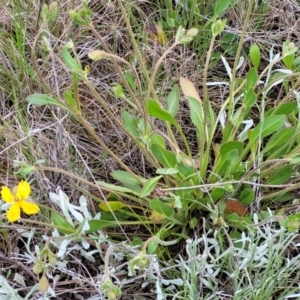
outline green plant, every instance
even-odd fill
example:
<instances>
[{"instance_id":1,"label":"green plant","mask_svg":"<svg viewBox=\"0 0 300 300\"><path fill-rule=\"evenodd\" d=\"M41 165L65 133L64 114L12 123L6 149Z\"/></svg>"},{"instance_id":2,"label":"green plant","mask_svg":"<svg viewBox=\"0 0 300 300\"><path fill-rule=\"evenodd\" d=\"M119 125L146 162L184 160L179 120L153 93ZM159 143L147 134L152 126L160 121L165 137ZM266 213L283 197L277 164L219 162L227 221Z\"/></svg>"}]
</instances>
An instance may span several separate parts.
<instances>
[{"instance_id":1,"label":"green plant","mask_svg":"<svg viewBox=\"0 0 300 300\"><path fill-rule=\"evenodd\" d=\"M266 201L272 197L280 201L280 196L299 187L299 176L294 177L294 168L298 162L297 158L299 131L296 114L297 110L297 101L290 101L291 92L272 109L266 110L268 92L285 80L285 85L289 86L291 80L298 74L288 70L274 70L274 74L278 74L275 79L272 73L273 67L281 61L288 67L292 67L297 49L292 43L284 43L282 54L275 54L270 48L270 63L260 71L260 51L258 46L254 45L250 48L250 58L253 66L242 79L237 80L236 73L242 62L240 55L245 31L251 11L252 0L250 1L244 28L239 45L233 68L221 57L229 78L230 93L218 111L211 106L207 85L219 85L224 83L209 82L207 77L209 64L216 38L225 29L226 21L218 19L218 15L225 11L230 2L217 1L211 25L211 39L204 68L203 81L203 100L199 95L193 83L184 77L180 78L180 87L189 104L191 123L195 126L198 151L195 159L181 127L176 120L179 107L179 87L175 85L165 101L160 100L155 89L155 79L163 59L177 46L191 42L199 30L194 28L187 31L179 26L173 44L163 53L154 66L150 77L135 39L123 5L119 2L141 70L141 77L133 66L122 58L112 53L95 29L91 20L91 12L84 2L81 9L69 13L75 23L89 28L99 41L104 50L95 50L90 53L90 58L96 61L105 59L111 60L122 81L113 87L116 96L124 100L127 107L122 110L123 120L118 119L113 113L111 109L89 80L89 69L82 67L72 41L63 48L61 53L62 61L56 57L69 71L72 82L67 92L62 96L35 94L28 97L27 102L38 105L56 105L69 112L123 169L111 172L111 177L120 182L121 186L98 181L97 186L114 194L112 199L100 199L100 208L113 214L116 220L104 222L104 213L100 221L91 221L89 233L110 226L126 224L144 224L157 239L149 246L150 253L156 250L157 242L173 235L175 239L167 244L175 243L185 236L188 225L195 226L195 220L190 217L194 210L214 211L217 202L225 203L225 212L234 214L226 218L228 224L249 224L249 218L245 206L253 203L262 187L273 187L277 190L264 195L261 200ZM86 86L117 127L138 147L148 161L156 170L156 176L146 179L135 173L116 155L94 131L84 117L84 113L80 100L79 85L81 81ZM138 89L134 90L124 75L119 63L129 66ZM259 120L254 120L251 111L257 106ZM153 119L163 121L163 129L155 126ZM240 200L235 202L225 201L232 196ZM292 82L294 91L299 83ZM293 178L294 183L283 186ZM36 170L48 170L45 166ZM288 119L291 126L285 126Z\"/></svg>"}]
</instances>

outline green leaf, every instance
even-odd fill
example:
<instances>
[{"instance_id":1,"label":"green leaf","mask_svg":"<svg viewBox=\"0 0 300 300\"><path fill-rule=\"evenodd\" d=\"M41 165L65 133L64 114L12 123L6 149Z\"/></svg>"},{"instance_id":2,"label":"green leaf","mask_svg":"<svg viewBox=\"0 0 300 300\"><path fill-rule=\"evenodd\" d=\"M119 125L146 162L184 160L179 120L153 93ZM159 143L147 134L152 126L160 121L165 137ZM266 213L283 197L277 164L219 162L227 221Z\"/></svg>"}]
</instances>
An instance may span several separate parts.
<instances>
[{"instance_id":1,"label":"green leaf","mask_svg":"<svg viewBox=\"0 0 300 300\"><path fill-rule=\"evenodd\" d=\"M49 96L44 94L37 93L31 95L26 98L26 101L34 105L42 106L43 105L53 105L61 107L65 109L67 109L68 108L59 101Z\"/></svg>"},{"instance_id":2,"label":"green leaf","mask_svg":"<svg viewBox=\"0 0 300 300\"><path fill-rule=\"evenodd\" d=\"M163 137L158 134L154 133L156 134L151 135L150 142L149 146L151 147L153 144L157 144L161 147L165 149L166 147L165 141Z\"/></svg>"},{"instance_id":3,"label":"green leaf","mask_svg":"<svg viewBox=\"0 0 300 300\"><path fill-rule=\"evenodd\" d=\"M281 167L274 171L276 172L267 180L267 184L272 184L276 185L278 184L282 184L289 180L292 176L294 171L293 168L294 167L290 165L286 165L286 166Z\"/></svg>"},{"instance_id":4,"label":"green leaf","mask_svg":"<svg viewBox=\"0 0 300 300\"><path fill-rule=\"evenodd\" d=\"M283 60L284 64L287 69L292 70L293 68L294 61L295 59L295 53L284 57Z\"/></svg>"},{"instance_id":5,"label":"green leaf","mask_svg":"<svg viewBox=\"0 0 300 300\"><path fill-rule=\"evenodd\" d=\"M176 196L180 197L181 201L183 202L183 206L185 209L185 207L187 208L189 203L193 201L194 200L194 196L192 194L192 189L187 188L187 189L176 190ZM178 187L189 187L190 185L189 183L185 182L179 182Z\"/></svg>"},{"instance_id":6,"label":"green leaf","mask_svg":"<svg viewBox=\"0 0 300 300\"><path fill-rule=\"evenodd\" d=\"M139 184L133 185L128 184L124 184L124 188L125 187L133 191L138 195L139 195L142 189L142 188Z\"/></svg>"},{"instance_id":7,"label":"green leaf","mask_svg":"<svg viewBox=\"0 0 300 300\"><path fill-rule=\"evenodd\" d=\"M293 102L284 103L278 106L271 109L267 112L266 113L265 117L267 117L273 115L288 115L292 113L297 107L297 101L293 101Z\"/></svg>"},{"instance_id":8,"label":"green leaf","mask_svg":"<svg viewBox=\"0 0 300 300\"><path fill-rule=\"evenodd\" d=\"M176 156L173 152L163 149L160 145L156 144L153 144L151 147L151 151L154 156L160 164L161 164L165 167L169 168L173 168L175 167L177 163Z\"/></svg>"},{"instance_id":9,"label":"green leaf","mask_svg":"<svg viewBox=\"0 0 300 300\"><path fill-rule=\"evenodd\" d=\"M102 201L98 206L102 211L109 212L116 211L122 209L123 207L127 207L129 206L120 201Z\"/></svg>"},{"instance_id":10,"label":"green leaf","mask_svg":"<svg viewBox=\"0 0 300 300\"><path fill-rule=\"evenodd\" d=\"M296 47L294 43L289 41L285 41L283 44L282 49L282 54L284 58L288 56L294 55L297 52L298 48L299 47Z\"/></svg>"},{"instance_id":11,"label":"green leaf","mask_svg":"<svg viewBox=\"0 0 300 300\"><path fill-rule=\"evenodd\" d=\"M113 178L125 184L134 185L139 184L138 180L131 174L129 172L121 170L114 170L116 171L112 171L110 174Z\"/></svg>"},{"instance_id":12,"label":"green leaf","mask_svg":"<svg viewBox=\"0 0 300 300\"><path fill-rule=\"evenodd\" d=\"M260 53L260 49L257 44L253 44L250 46L250 50L249 54L251 61L251 62L255 69L258 69L260 64L261 55Z\"/></svg>"},{"instance_id":13,"label":"green leaf","mask_svg":"<svg viewBox=\"0 0 300 300\"><path fill-rule=\"evenodd\" d=\"M248 91L255 88L258 77L257 70L253 68L251 69L250 69L247 75L247 91Z\"/></svg>"},{"instance_id":14,"label":"green leaf","mask_svg":"<svg viewBox=\"0 0 300 300\"><path fill-rule=\"evenodd\" d=\"M181 44L186 44L190 43L193 39L193 37L188 36L184 36L180 38L178 42Z\"/></svg>"},{"instance_id":15,"label":"green leaf","mask_svg":"<svg viewBox=\"0 0 300 300\"><path fill-rule=\"evenodd\" d=\"M146 183L144 185L140 194L140 197L143 198L149 196L152 192L156 186L158 182L162 177L161 174L160 176L154 177L146 181Z\"/></svg>"},{"instance_id":16,"label":"green leaf","mask_svg":"<svg viewBox=\"0 0 300 300\"><path fill-rule=\"evenodd\" d=\"M174 28L175 26L175 20L172 18L168 17L167 19L167 23L169 27Z\"/></svg>"},{"instance_id":17,"label":"green leaf","mask_svg":"<svg viewBox=\"0 0 300 300\"><path fill-rule=\"evenodd\" d=\"M73 90L72 85L64 94L64 96L67 102L70 106L70 107L75 108L76 108L76 102L74 98L73 97Z\"/></svg>"},{"instance_id":18,"label":"green leaf","mask_svg":"<svg viewBox=\"0 0 300 300\"><path fill-rule=\"evenodd\" d=\"M244 103L244 116L246 116L249 112L254 104L255 104L257 100L257 96L253 89L251 89L245 94Z\"/></svg>"},{"instance_id":19,"label":"green leaf","mask_svg":"<svg viewBox=\"0 0 300 300\"><path fill-rule=\"evenodd\" d=\"M136 83L136 79L134 75L133 76L132 72L128 71L124 73L125 78L127 83L128 83L132 90L136 91L137 88Z\"/></svg>"},{"instance_id":20,"label":"green leaf","mask_svg":"<svg viewBox=\"0 0 300 300\"><path fill-rule=\"evenodd\" d=\"M148 113L152 116L158 118L158 119L166 121L176 126L177 124L176 120L173 117L169 112L161 108L158 103L154 100L150 99L151 100L146 101L146 105L148 105Z\"/></svg>"},{"instance_id":21,"label":"green leaf","mask_svg":"<svg viewBox=\"0 0 300 300\"><path fill-rule=\"evenodd\" d=\"M293 69L295 72L299 68L300 64L300 56L299 56L295 58L293 64Z\"/></svg>"},{"instance_id":22,"label":"green leaf","mask_svg":"<svg viewBox=\"0 0 300 300\"><path fill-rule=\"evenodd\" d=\"M120 225L115 221L97 220L92 220L88 222L90 229L85 232L88 234L93 233L97 231L106 228L113 227L117 227Z\"/></svg>"},{"instance_id":23,"label":"green leaf","mask_svg":"<svg viewBox=\"0 0 300 300\"><path fill-rule=\"evenodd\" d=\"M238 154L239 153L243 150L243 143L241 142L234 141L230 141L228 142L223 144L220 149L220 154L225 157L233 150L237 150Z\"/></svg>"},{"instance_id":24,"label":"green leaf","mask_svg":"<svg viewBox=\"0 0 300 300\"><path fill-rule=\"evenodd\" d=\"M203 130L203 119L204 117L202 105L198 100L192 97L187 97L188 102L189 100L190 108L190 113L192 122L201 133Z\"/></svg>"},{"instance_id":25,"label":"green leaf","mask_svg":"<svg viewBox=\"0 0 300 300\"><path fill-rule=\"evenodd\" d=\"M298 232L299 226L300 225L299 222L299 217L295 215L292 215L288 217L287 220L283 221L286 223L286 227L287 227L289 232Z\"/></svg>"},{"instance_id":26,"label":"green leaf","mask_svg":"<svg viewBox=\"0 0 300 300\"><path fill-rule=\"evenodd\" d=\"M230 141L225 143L220 147L220 156L215 166L214 171L215 173L220 175L221 177L224 173L228 172L227 173L231 171L231 167L233 163L237 163L238 155L243 149L243 143L241 142L234 141Z\"/></svg>"},{"instance_id":27,"label":"green leaf","mask_svg":"<svg viewBox=\"0 0 300 300\"><path fill-rule=\"evenodd\" d=\"M233 125L231 121L228 121L226 124L224 129L223 130L223 137L222 142L223 144L227 142L230 137L230 135L233 129Z\"/></svg>"},{"instance_id":28,"label":"green leaf","mask_svg":"<svg viewBox=\"0 0 300 300\"><path fill-rule=\"evenodd\" d=\"M156 174L165 175L173 175L178 173L179 171L177 169L173 168L160 168L162 169L157 169L156 172Z\"/></svg>"},{"instance_id":29,"label":"green leaf","mask_svg":"<svg viewBox=\"0 0 300 300\"><path fill-rule=\"evenodd\" d=\"M128 193L134 193L135 195L134 191L128 188L117 186L116 185L107 183L103 181L96 181L97 185L100 185L98 186L103 187L111 191L121 192Z\"/></svg>"},{"instance_id":30,"label":"green leaf","mask_svg":"<svg viewBox=\"0 0 300 300\"><path fill-rule=\"evenodd\" d=\"M300 154L296 154L292 156L290 160L291 164L299 164L300 162Z\"/></svg>"},{"instance_id":31,"label":"green leaf","mask_svg":"<svg viewBox=\"0 0 300 300\"><path fill-rule=\"evenodd\" d=\"M151 240L148 245L147 249L147 253L150 254L154 254L158 247L158 243L156 241L152 240Z\"/></svg>"},{"instance_id":32,"label":"green leaf","mask_svg":"<svg viewBox=\"0 0 300 300\"><path fill-rule=\"evenodd\" d=\"M172 89L169 95L168 95L166 104L167 110L173 117L175 117L178 111L180 95L179 94L179 89L178 85L175 84Z\"/></svg>"},{"instance_id":33,"label":"green leaf","mask_svg":"<svg viewBox=\"0 0 300 300\"><path fill-rule=\"evenodd\" d=\"M137 125L136 121L132 114L128 113L126 110L122 110L122 114L123 120L125 127L132 136L136 137L138 136Z\"/></svg>"},{"instance_id":34,"label":"green leaf","mask_svg":"<svg viewBox=\"0 0 300 300\"><path fill-rule=\"evenodd\" d=\"M250 204L254 201L255 197L255 194L253 190L249 188L247 188L243 190L239 198L239 200L242 204L246 206Z\"/></svg>"},{"instance_id":35,"label":"green leaf","mask_svg":"<svg viewBox=\"0 0 300 300\"><path fill-rule=\"evenodd\" d=\"M174 215L174 211L172 207L163 203L163 202L156 198L154 198L150 203L150 208L158 213L163 215L168 218L172 217Z\"/></svg>"},{"instance_id":36,"label":"green leaf","mask_svg":"<svg viewBox=\"0 0 300 300\"><path fill-rule=\"evenodd\" d=\"M272 203L285 202L291 201L295 199L295 195L294 191L290 191L288 192L284 192L280 195L279 196L275 196L275 197L270 194L266 196L268 198L266 199L271 199Z\"/></svg>"},{"instance_id":37,"label":"green leaf","mask_svg":"<svg viewBox=\"0 0 300 300\"><path fill-rule=\"evenodd\" d=\"M265 153L276 147L278 147L282 145L288 141L295 135L296 129L295 127L292 127L288 128L284 128L282 129L271 137L263 149L263 153Z\"/></svg>"},{"instance_id":38,"label":"green leaf","mask_svg":"<svg viewBox=\"0 0 300 300\"><path fill-rule=\"evenodd\" d=\"M223 13L227 10L231 2L231 0L217 0L214 6L214 17L215 17L222 14Z\"/></svg>"},{"instance_id":39,"label":"green leaf","mask_svg":"<svg viewBox=\"0 0 300 300\"><path fill-rule=\"evenodd\" d=\"M114 94L117 98L124 98L125 96L122 86L118 83L116 82L112 84L112 90Z\"/></svg>"},{"instance_id":40,"label":"green leaf","mask_svg":"<svg viewBox=\"0 0 300 300\"><path fill-rule=\"evenodd\" d=\"M215 202L217 200L218 200L224 195L225 191L223 188L213 188L213 189L210 195L212 200Z\"/></svg>"},{"instance_id":41,"label":"green leaf","mask_svg":"<svg viewBox=\"0 0 300 300\"><path fill-rule=\"evenodd\" d=\"M228 215L226 215L226 223L232 223L231 226L239 229L243 229L248 225L253 225L253 221L248 217L244 216L243 217L239 216L235 213Z\"/></svg>"},{"instance_id":42,"label":"green leaf","mask_svg":"<svg viewBox=\"0 0 300 300\"><path fill-rule=\"evenodd\" d=\"M198 223L198 219L194 217L189 221L189 225L190 229L193 229L197 227Z\"/></svg>"},{"instance_id":43,"label":"green leaf","mask_svg":"<svg viewBox=\"0 0 300 300\"><path fill-rule=\"evenodd\" d=\"M286 117L283 115L274 115L276 116L271 116L267 117L254 128L252 135L249 140L249 144L256 142L259 138L263 138L275 132L280 129L283 125Z\"/></svg>"},{"instance_id":44,"label":"green leaf","mask_svg":"<svg viewBox=\"0 0 300 300\"><path fill-rule=\"evenodd\" d=\"M227 159L230 163L231 164L235 163L237 160L239 153L237 149L234 149L230 151L227 155Z\"/></svg>"},{"instance_id":45,"label":"green leaf","mask_svg":"<svg viewBox=\"0 0 300 300\"><path fill-rule=\"evenodd\" d=\"M69 52L67 48L64 47L61 52L62 58L65 64L73 71L77 71L81 70L81 68L76 59L73 58Z\"/></svg>"},{"instance_id":46,"label":"green leaf","mask_svg":"<svg viewBox=\"0 0 300 300\"><path fill-rule=\"evenodd\" d=\"M213 22L212 27L212 34L215 36L220 35L223 31L225 28L227 21L227 19L223 19L225 20L217 20Z\"/></svg>"},{"instance_id":47,"label":"green leaf","mask_svg":"<svg viewBox=\"0 0 300 300\"><path fill-rule=\"evenodd\" d=\"M58 227L57 230L64 234L71 234L76 233L76 231L74 227L63 217L58 213L54 211L52 211L52 220L54 225Z\"/></svg>"},{"instance_id":48,"label":"green leaf","mask_svg":"<svg viewBox=\"0 0 300 300\"><path fill-rule=\"evenodd\" d=\"M191 176L191 175L195 174L195 170L193 166L188 166L184 165L181 161L181 163L178 163L178 169L180 173L181 174L187 177L187 176Z\"/></svg>"}]
</instances>

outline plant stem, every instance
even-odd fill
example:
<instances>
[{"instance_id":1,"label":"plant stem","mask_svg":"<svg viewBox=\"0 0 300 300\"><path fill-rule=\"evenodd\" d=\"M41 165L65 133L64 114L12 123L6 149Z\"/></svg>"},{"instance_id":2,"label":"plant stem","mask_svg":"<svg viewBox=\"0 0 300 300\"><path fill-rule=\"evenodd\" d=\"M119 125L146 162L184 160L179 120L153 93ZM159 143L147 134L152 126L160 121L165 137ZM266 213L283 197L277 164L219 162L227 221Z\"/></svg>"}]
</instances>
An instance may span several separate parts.
<instances>
[{"instance_id":1,"label":"plant stem","mask_svg":"<svg viewBox=\"0 0 300 300\"><path fill-rule=\"evenodd\" d=\"M237 70L236 70L238 65L244 41L244 39L249 22L254 0L249 0L248 2L249 4L247 10L246 18L245 19L244 24L239 43L235 58L234 65L232 71L232 78L230 87L230 91L229 100L230 98L228 109L228 119L231 120L232 118L234 106L233 108L234 100L235 79Z\"/></svg>"},{"instance_id":2,"label":"plant stem","mask_svg":"<svg viewBox=\"0 0 300 300\"><path fill-rule=\"evenodd\" d=\"M128 32L130 37L130 41L132 42L134 49L136 55L143 73L144 77L146 81L146 84L149 84L149 80L150 81L148 72L144 64L144 59L140 51L137 43L135 39L135 35L132 30L130 22L127 14L122 2L122 0L117 0L119 6L121 10L122 15L125 21Z\"/></svg>"},{"instance_id":3,"label":"plant stem","mask_svg":"<svg viewBox=\"0 0 300 300\"><path fill-rule=\"evenodd\" d=\"M211 40L210 43L205 63L203 74L203 125L204 137L203 135L200 141L201 144L200 149L200 174L201 178L206 178L206 174L209 161L209 156L211 149L211 145L213 137L213 135L210 136L208 132L208 127L206 115L208 114L209 101L207 85L207 78L210 58L213 51L213 46L215 41L216 35L213 35Z\"/></svg>"},{"instance_id":4,"label":"plant stem","mask_svg":"<svg viewBox=\"0 0 300 300\"><path fill-rule=\"evenodd\" d=\"M88 25L90 29L98 40L99 40L103 48L107 53L112 55L112 61L114 65L115 69L119 75L122 81L130 95L135 102L137 102L137 100L125 77L122 70L118 64L113 54L110 50L97 31L94 27L92 23Z\"/></svg>"}]
</instances>

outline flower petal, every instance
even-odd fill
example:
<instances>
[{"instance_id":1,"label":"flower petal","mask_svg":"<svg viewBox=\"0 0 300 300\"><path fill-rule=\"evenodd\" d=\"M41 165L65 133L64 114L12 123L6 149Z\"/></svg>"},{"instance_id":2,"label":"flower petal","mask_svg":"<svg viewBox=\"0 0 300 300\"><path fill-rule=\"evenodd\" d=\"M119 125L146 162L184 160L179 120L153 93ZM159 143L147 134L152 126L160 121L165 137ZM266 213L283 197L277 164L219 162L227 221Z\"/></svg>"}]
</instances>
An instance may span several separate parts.
<instances>
[{"instance_id":1,"label":"flower petal","mask_svg":"<svg viewBox=\"0 0 300 300\"><path fill-rule=\"evenodd\" d=\"M20 217L20 205L17 201L16 203L13 203L9 209L7 213L7 217L10 222L14 222L18 220Z\"/></svg>"},{"instance_id":2,"label":"flower petal","mask_svg":"<svg viewBox=\"0 0 300 300\"><path fill-rule=\"evenodd\" d=\"M31 203L27 201L24 200L19 202L22 209L25 213L29 215L38 213L40 209L38 205L34 203Z\"/></svg>"},{"instance_id":3,"label":"flower petal","mask_svg":"<svg viewBox=\"0 0 300 300\"><path fill-rule=\"evenodd\" d=\"M1 192L1 196L3 200L7 203L10 203L14 201L14 197L11 192L11 191L8 187L4 186L3 185Z\"/></svg>"},{"instance_id":4,"label":"flower petal","mask_svg":"<svg viewBox=\"0 0 300 300\"><path fill-rule=\"evenodd\" d=\"M20 181L17 187L16 196L18 200L24 200L28 198L31 190L29 183L25 181Z\"/></svg>"}]
</instances>

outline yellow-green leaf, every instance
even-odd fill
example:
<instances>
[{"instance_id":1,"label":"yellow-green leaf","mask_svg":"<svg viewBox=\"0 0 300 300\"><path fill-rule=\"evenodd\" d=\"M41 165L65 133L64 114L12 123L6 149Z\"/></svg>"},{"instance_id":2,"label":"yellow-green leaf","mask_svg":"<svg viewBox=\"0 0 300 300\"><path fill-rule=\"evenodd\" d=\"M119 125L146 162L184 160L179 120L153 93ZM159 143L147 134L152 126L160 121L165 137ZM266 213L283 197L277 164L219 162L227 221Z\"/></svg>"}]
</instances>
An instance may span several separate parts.
<instances>
[{"instance_id":1,"label":"yellow-green leaf","mask_svg":"<svg viewBox=\"0 0 300 300\"><path fill-rule=\"evenodd\" d=\"M164 45L168 42L166 35L164 31L160 26L156 24L151 23L149 24L148 25L148 32L151 38L152 38L158 42L159 44Z\"/></svg>"},{"instance_id":2,"label":"yellow-green leaf","mask_svg":"<svg viewBox=\"0 0 300 300\"><path fill-rule=\"evenodd\" d=\"M107 212L116 211L124 207L127 207L127 205L119 201L107 201L99 204L100 211L101 210Z\"/></svg>"}]
</instances>

